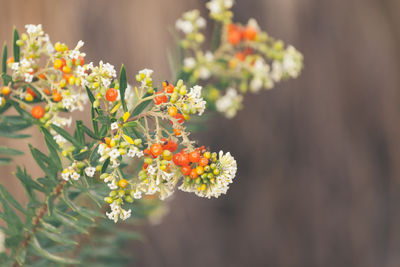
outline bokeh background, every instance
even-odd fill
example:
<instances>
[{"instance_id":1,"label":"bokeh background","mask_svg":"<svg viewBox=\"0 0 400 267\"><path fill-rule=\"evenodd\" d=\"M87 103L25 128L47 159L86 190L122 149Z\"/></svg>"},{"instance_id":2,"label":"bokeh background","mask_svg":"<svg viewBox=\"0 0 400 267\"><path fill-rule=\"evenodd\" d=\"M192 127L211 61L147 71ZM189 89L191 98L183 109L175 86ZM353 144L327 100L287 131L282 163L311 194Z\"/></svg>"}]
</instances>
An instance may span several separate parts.
<instances>
[{"instance_id":1,"label":"bokeh background","mask_svg":"<svg viewBox=\"0 0 400 267\"><path fill-rule=\"evenodd\" d=\"M235 119L228 120L216 115L207 131L197 134L202 143L209 144L214 149L230 150L239 162L238 175L228 194L216 200L205 200L179 192L170 203L170 211L159 225L143 225L137 227L145 236L145 243L135 243L130 250L137 256L133 266L255 266L292 267L382 266L393 267L400 266L400 33L400 0L344 0L340 1L300 0L237 0L234 9L236 21L246 22L249 17L255 17L261 26L272 35L294 45L305 55L305 68L300 78L277 86L274 90L246 96L244 108ZM124 62L133 81L133 74L145 67L154 69L159 80L171 77L166 56L167 48L174 44L168 30L181 13L189 9L198 8L206 15L203 0L138 0L94 1L82 0L56 1L0 0L0 40L10 40L13 24L21 30L26 23L42 24L53 40L62 40L73 46L80 38L86 42L85 50L92 61L105 60L117 66ZM15 180L9 173L15 169L11 167L1 167L1 182L18 191ZM33 172L39 173L29 156L18 158ZM34 138L29 141L35 145L42 143L33 130ZM26 149L26 143L14 143L10 146Z\"/></svg>"}]
</instances>

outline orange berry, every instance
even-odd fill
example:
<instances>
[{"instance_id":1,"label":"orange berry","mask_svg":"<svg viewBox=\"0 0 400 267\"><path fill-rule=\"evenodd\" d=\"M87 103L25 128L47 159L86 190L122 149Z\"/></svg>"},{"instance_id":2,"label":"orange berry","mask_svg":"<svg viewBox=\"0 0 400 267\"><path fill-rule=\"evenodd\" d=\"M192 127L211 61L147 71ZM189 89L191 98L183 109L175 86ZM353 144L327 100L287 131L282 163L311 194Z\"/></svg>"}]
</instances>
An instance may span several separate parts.
<instances>
[{"instance_id":1,"label":"orange berry","mask_svg":"<svg viewBox=\"0 0 400 267\"><path fill-rule=\"evenodd\" d=\"M190 174L192 170L190 166L182 166L181 169L181 173L186 176Z\"/></svg>"},{"instance_id":2,"label":"orange berry","mask_svg":"<svg viewBox=\"0 0 400 267\"><path fill-rule=\"evenodd\" d=\"M38 77L40 79L44 79L42 80L46 79L46 75L43 73L39 74Z\"/></svg>"},{"instance_id":3,"label":"orange berry","mask_svg":"<svg viewBox=\"0 0 400 267\"><path fill-rule=\"evenodd\" d=\"M156 94L162 94L164 95L154 97L153 102L157 105L161 105L159 104L168 102L168 97L164 94L162 93L164 92L158 91L160 92L156 92Z\"/></svg>"},{"instance_id":4,"label":"orange berry","mask_svg":"<svg viewBox=\"0 0 400 267\"><path fill-rule=\"evenodd\" d=\"M203 167L207 165L208 163L208 159L203 157L201 158L200 158L199 162L199 166L203 166Z\"/></svg>"},{"instance_id":5,"label":"orange berry","mask_svg":"<svg viewBox=\"0 0 400 267\"><path fill-rule=\"evenodd\" d=\"M126 179L122 179L118 182L118 186L122 188L126 188L128 184L128 181Z\"/></svg>"},{"instance_id":6,"label":"orange berry","mask_svg":"<svg viewBox=\"0 0 400 267\"><path fill-rule=\"evenodd\" d=\"M11 63L14 63L15 62L14 57L9 57L6 62L7 64L7 65Z\"/></svg>"},{"instance_id":7,"label":"orange berry","mask_svg":"<svg viewBox=\"0 0 400 267\"><path fill-rule=\"evenodd\" d=\"M57 102L61 101L63 97L62 97L61 93L57 92L56 91L53 95L53 99L56 103Z\"/></svg>"},{"instance_id":8,"label":"orange berry","mask_svg":"<svg viewBox=\"0 0 400 267\"><path fill-rule=\"evenodd\" d=\"M175 128L173 129L175 136L180 136L181 135L181 131L177 128Z\"/></svg>"},{"instance_id":9,"label":"orange berry","mask_svg":"<svg viewBox=\"0 0 400 267\"><path fill-rule=\"evenodd\" d=\"M240 60L240 61L244 61L246 57L245 53L241 52L237 52L236 54L236 58Z\"/></svg>"},{"instance_id":10,"label":"orange berry","mask_svg":"<svg viewBox=\"0 0 400 267\"><path fill-rule=\"evenodd\" d=\"M66 73L71 73L71 71L72 71L70 67L66 66L65 65L62 69L63 72Z\"/></svg>"},{"instance_id":11,"label":"orange berry","mask_svg":"<svg viewBox=\"0 0 400 267\"><path fill-rule=\"evenodd\" d=\"M168 110L168 112L170 116L175 117L177 114L177 108L175 106L171 106Z\"/></svg>"},{"instance_id":12,"label":"orange berry","mask_svg":"<svg viewBox=\"0 0 400 267\"><path fill-rule=\"evenodd\" d=\"M192 169L190 173L190 178L195 179L198 177L198 173L197 173L196 169Z\"/></svg>"},{"instance_id":13,"label":"orange berry","mask_svg":"<svg viewBox=\"0 0 400 267\"><path fill-rule=\"evenodd\" d=\"M53 66L55 69L60 69L63 65L63 63L61 59L56 59L55 61L54 59Z\"/></svg>"},{"instance_id":14,"label":"orange berry","mask_svg":"<svg viewBox=\"0 0 400 267\"><path fill-rule=\"evenodd\" d=\"M36 98L37 96L38 95L34 92L36 91L34 91L29 87L28 86L26 90L28 94L32 95L33 98Z\"/></svg>"},{"instance_id":15,"label":"orange berry","mask_svg":"<svg viewBox=\"0 0 400 267\"><path fill-rule=\"evenodd\" d=\"M255 40L255 39L257 35L257 30L252 27L248 26L244 29L243 34L244 39L251 41Z\"/></svg>"},{"instance_id":16,"label":"orange berry","mask_svg":"<svg viewBox=\"0 0 400 267\"><path fill-rule=\"evenodd\" d=\"M169 84L163 88L163 91L167 93L173 93L174 91L174 87L175 89L174 85L170 84Z\"/></svg>"},{"instance_id":17,"label":"orange berry","mask_svg":"<svg viewBox=\"0 0 400 267\"><path fill-rule=\"evenodd\" d=\"M153 144L150 148L150 150L153 156L157 156L161 155L163 150L161 144Z\"/></svg>"},{"instance_id":18,"label":"orange berry","mask_svg":"<svg viewBox=\"0 0 400 267\"><path fill-rule=\"evenodd\" d=\"M117 101L116 100L118 96L118 92L117 90L113 88L109 88L106 92L106 99L111 102Z\"/></svg>"},{"instance_id":19,"label":"orange berry","mask_svg":"<svg viewBox=\"0 0 400 267\"><path fill-rule=\"evenodd\" d=\"M36 106L32 108L31 113L32 117L37 118L35 119L39 119L43 117L45 113L45 111L43 107L39 106Z\"/></svg>"},{"instance_id":20,"label":"orange berry","mask_svg":"<svg viewBox=\"0 0 400 267\"><path fill-rule=\"evenodd\" d=\"M228 28L228 42L232 44L232 45L236 45L241 41L242 35L240 30L236 25L232 24L230 24Z\"/></svg>"},{"instance_id":21,"label":"orange berry","mask_svg":"<svg viewBox=\"0 0 400 267\"><path fill-rule=\"evenodd\" d=\"M3 95L7 95L10 94L11 90L8 86L3 86L5 87L2 87L1 91Z\"/></svg>"},{"instance_id":22,"label":"orange berry","mask_svg":"<svg viewBox=\"0 0 400 267\"><path fill-rule=\"evenodd\" d=\"M51 93L51 92L48 88L44 88L43 91L46 95L50 95Z\"/></svg>"},{"instance_id":23,"label":"orange berry","mask_svg":"<svg viewBox=\"0 0 400 267\"><path fill-rule=\"evenodd\" d=\"M189 158L190 162L196 163L199 162L200 158L200 153L198 151L194 151L189 154Z\"/></svg>"}]
</instances>

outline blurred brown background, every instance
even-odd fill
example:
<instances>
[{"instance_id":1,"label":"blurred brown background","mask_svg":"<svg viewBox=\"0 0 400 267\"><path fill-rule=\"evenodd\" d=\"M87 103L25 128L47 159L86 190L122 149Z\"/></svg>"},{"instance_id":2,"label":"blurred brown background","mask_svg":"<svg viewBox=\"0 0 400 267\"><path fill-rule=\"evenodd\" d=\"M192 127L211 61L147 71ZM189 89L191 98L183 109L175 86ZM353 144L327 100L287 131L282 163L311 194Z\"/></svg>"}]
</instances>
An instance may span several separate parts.
<instances>
[{"instance_id":1,"label":"blurred brown background","mask_svg":"<svg viewBox=\"0 0 400 267\"><path fill-rule=\"evenodd\" d=\"M272 35L296 46L305 55L305 68L300 78L280 85L275 90L245 97L245 109L233 120L214 118L211 129L198 135L202 143L209 144L214 149L230 150L238 161L239 173L228 194L216 200L205 200L183 193L178 193L170 204L171 210L161 225L141 227L147 242L135 244L131 251L138 256L133 266L269 266L275 267L400 266L400 117L400 0L344 0L340 1L300 0L238 0L234 9L236 21L246 22L249 17L255 17L263 28ZM41 23L53 40L62 40L72 45L83 38L89 59L97 62L101 58L115 65L125 63L132 79L135 72L145 67L154 69L159 80L170 77L165 50L173 44L167 25L173 26L176 19L185 10L199 8L205 13L202 0L94 1L56 1L0 0L0 40L10 40L13 24L22 30L25 23ZM1 167L1 182L10 187L16 186L15 179L8 174L15 167ZM24 160L29 167L30 156L25 156ZM12 143L15 148L27 145ZM33 138L32 143L41 143Z\"/></svg>"}]
</instances>

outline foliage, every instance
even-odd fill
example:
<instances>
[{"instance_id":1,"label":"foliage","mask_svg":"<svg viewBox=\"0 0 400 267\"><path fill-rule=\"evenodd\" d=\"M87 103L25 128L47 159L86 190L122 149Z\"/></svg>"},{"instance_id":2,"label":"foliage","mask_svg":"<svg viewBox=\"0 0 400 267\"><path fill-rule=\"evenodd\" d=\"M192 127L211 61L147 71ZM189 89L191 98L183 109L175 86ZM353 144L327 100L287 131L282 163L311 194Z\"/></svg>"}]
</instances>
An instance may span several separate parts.
<instances>
[{"instance_id":1,"label":"foliage","mask_svg":"<svg viewBox=\"0 0 400 267\"><path fill-rule=\"evenodd\" d=\"M206 25L197 10L185 13L176 26L186 34L179 44L185 55L193 53L194 57L179 58L175 65L177 79L173 82L164 81L159 89L153 85L152 70L144 69L135 76L137 85L130 85L125 67L121 66L118 79L114 66L102 62L85 64L85 53L80 51L84 43L80 40L73 50L59 41L53 45L40 25L26 25L26 33L13 32L12 57L8 56L8 46L4 46L1 59L2 83L0 102L0 136L8 138L29 138L19 131L35 126L40 130L48 150L43 152L29 144L32 157L43 172L43 177L33 178L24 167L17 167L15 175L25 190L29 202L24 207L0 184L1 219L6 224L0 228L5 248L0 247L0 261L3 266L59 266L67 265L124 266L130 259L121 256L120 252L126 242L141 237L129 227L128 221L120 227L116 227L117 221L129 219L140 220L160 211L160 203L153 196L163 200L173 194L176 188L205 198L217 197L226 193L236 174L236 162L230 153L212 152L190 139L190 128L185 125L193 116L202 115L206 108L206 98L210 109L215 108L231 118L240 106L241 96L231 86L239 85L241 93L247 91L247 82L254 89L256 84L270 88L270 82L298 75L302 64L301 54L291 47L283 51L283 44L270 38L252 21L244 28L231 22L230 0L213 0L207 4L211 11L210 15L216 22L215 37L212 43L212 52L202 52L200 46L205 37L198 31ZM73 119L64 117L75 110L82 110L90 103L91 125L86 125L80 120L74 121L74 129L69 129ZM6 164L23 152L0 145L0 164ZM196 82L208 81L205 91ZM19 115L5 115L9 109L14 109ZM267 59L273 60L271 74L268 68ZM219 94L225 90L225 97Z\"/></svg>"}]
</instances>

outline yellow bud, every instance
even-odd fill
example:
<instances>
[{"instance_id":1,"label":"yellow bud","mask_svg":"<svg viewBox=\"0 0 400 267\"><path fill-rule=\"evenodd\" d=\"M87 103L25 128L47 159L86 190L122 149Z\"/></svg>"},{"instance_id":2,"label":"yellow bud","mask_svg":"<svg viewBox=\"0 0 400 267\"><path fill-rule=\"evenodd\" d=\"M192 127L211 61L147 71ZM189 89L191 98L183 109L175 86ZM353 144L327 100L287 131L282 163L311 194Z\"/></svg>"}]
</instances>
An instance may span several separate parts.
<instances>
[{"instance_id":1,"label":"yellow bud","mask_svg":"<svg viewBox=\"0 0 400 267\"><path fill-rule=\"evenodd\" d=\"M33 101L34 98L33 97L31 94L27 93L25 97L25 100L29 102Z\"/></svg>"},{"instance_id":2,"label":"yellow bud","mask_svg":"<svg viewBox=\"0 0 400 267\"><path fill-rule=\"evenodd\" d=\"M57 52L61 52L63 49L63 47L61 43L59 42L57 42L54 46L54 47Z\"/></svg>"}]
</instances>

